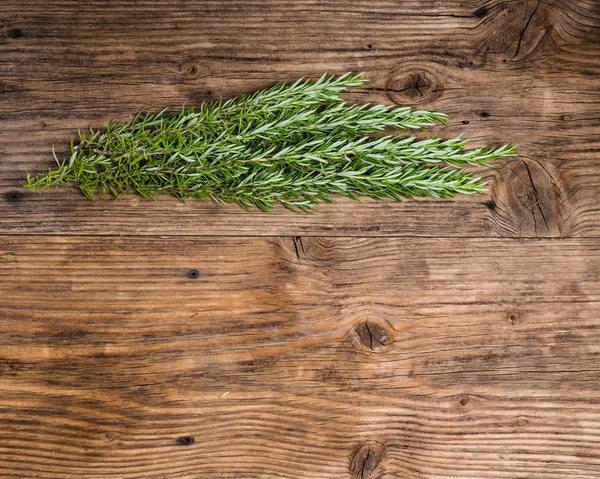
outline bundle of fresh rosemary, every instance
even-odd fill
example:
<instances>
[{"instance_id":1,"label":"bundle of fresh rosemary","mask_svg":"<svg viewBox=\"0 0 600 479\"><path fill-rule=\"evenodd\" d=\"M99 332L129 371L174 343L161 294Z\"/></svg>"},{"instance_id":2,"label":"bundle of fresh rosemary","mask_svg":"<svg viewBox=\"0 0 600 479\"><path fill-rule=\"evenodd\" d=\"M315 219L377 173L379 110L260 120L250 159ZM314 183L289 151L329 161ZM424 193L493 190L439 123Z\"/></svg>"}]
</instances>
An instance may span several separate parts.
<instances>
[{"instance_id":1,"label":"bundle of fresh rosemary","mask_svg":"<svg viewBox=\"0 0 600 479\"><path fill-rule=\"evenodd\" d=\"M339 77L324 75L316 82L299 80L290 85L284 83L248 96L202 104L198 109L184 107L178 112L138 113L131 122L118 124L111 122L105 130L93 130L80 134L79 143L71 142L71 158L58 162L60 167L35 178L27 176L26 187L37 190L63 184L75 184L91 200L95 191L110 192L117 197L132 189L151 199L162 192L185 198L213 199L218 202L235 202L246 208L256 206L265 211L271 210L278 202L291 209L309 211L321 200L329 202L331 195L340 194L355 199L361 195L378 199L391 198L398 200L426 196L447 197L459 193L474 193L482 190L486 184L463 169L465 164L478 164L515 153L511 146L466 149L466 142L459 137L447 140L383 135L385 129L416 129L445 122L446 115L433 111L412 111L409 107L397 108L380 105L350 105L341 100L341 92L364 84L363 76L349 73Z\"/></svg>"}]
</instances>

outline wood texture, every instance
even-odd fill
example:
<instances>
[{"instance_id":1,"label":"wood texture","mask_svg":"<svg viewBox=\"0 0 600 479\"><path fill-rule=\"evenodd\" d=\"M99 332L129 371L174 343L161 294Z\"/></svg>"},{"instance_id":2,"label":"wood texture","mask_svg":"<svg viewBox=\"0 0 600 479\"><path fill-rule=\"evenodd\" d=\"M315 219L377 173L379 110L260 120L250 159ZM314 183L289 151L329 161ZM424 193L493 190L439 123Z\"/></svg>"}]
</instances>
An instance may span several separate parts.
<instances>
[{"instance_id":1,"label":"wood texture","mask_svg":"<svg viewBox=\"0 0 600 479\"><path fill-rule=\"evenodd\" d=\"M600 232L599 190L600 10L593 0L395 2L391 1L321 2L311 0L255 2L249 1L98 1L84 4L70 1L10 0L0 4L0 206L0 232L35 234L161 234L362 235L505 237L599 236ZM79 128L105 125L109 119L128 120L142 107L161 108L236 95L284 80L350 70L365 71L371 82L367 90L349 95L349 100L374 101L439 109L450 114L450 126L440 132L444 137L464 132L474 144L515 142L521 157L497 162L497 169L481 171L492 181L489 195L422 203L364 202L357 205L346 199L321 207L319 215L300 216L281 209L272 215L242 213L238 207L221 208L210 203L194 202L184 206L167 199L154 204L134 196L115 204L110 198L90 205L76 189L35 195L21 189L25 168L34 173L52 165L51 146L62 153Z\"/></svg>"},{"instance_id":2,"label":"wood texture","mask_svg":"<svg viewBox=\"0 0 600 479\"><path fill-rule=\"evenodd\" d=\"M17 236L3 239L2 248L14 251L11 260L0 263L0 297L12 299L0 305L0 473L1 477L320 478L507 478L597 478L600 474L600 274L600 247L595 239L544 240L464 239L459 252L453 239L261 238L53 238Z\"/></svg>"},{"instance_id":3,"label":"wood texture","mask_svg":"<svg viewBox=\"0 0 600 479\"><path fill-rule=\"evenodd\" d=\"M600 478L600 81L600 6L595 0L294 1L141 1L3 0L0 4L0 478L55 479L229 479L255 478L358 479ZM337 200L313 215L299 215L280 209L269 215L194 201L184 205L168 197L152 203L133 195L117 203L108 198L89 203L73 188L34 195L21 188L25 167L32 173L52 165L52 143L60 154L78 129L130 118L140 107L160 108L237 95L287 79L363 70L372 83L347 99L441 109L451 115L448 127L434 130L445 137L464 132L475 144L515 142L520 156L479 171L491 181L489 194L405 203Z\"/></svg>"}]
</instances>

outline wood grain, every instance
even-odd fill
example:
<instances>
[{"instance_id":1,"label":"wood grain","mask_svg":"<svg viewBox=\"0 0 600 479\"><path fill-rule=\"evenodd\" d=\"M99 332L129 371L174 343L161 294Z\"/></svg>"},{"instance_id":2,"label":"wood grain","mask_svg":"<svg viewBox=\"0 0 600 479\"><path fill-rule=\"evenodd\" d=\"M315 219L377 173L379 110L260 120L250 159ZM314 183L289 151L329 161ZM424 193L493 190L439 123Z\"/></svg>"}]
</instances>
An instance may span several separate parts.
<instances>
[{"instance_id":1,"label":"wood grain","mask_svg":"<svg viewBox=\"0 0 600 479\"><path fill-rule=\"evenodd\" d=\"M53 479L340 478L369 479L600 478L600 127L600 6L593 0L296 1L54 0L0 1L0 477ZM520 156L477 170L491 182L488 194L405 203L338 200L311 216L280 210L268 215L203 202L145 201L133 195L117 203L107 198L88 203L74 188L34 195L23 189L24 171L37 172L52 165L51 146L61 155L78 129L129 118L141 108L173 108L268 87L277 81L362 70L371 81L366 89L349 92L348 100L435 108L450 114L449 126L433 130L444 137L464 132L474 145L515 142Z\"/></svg>"},{"instance_id":2,"label":"wood grain","mask_svg":"<svg viewBox=\"0 0 600 479\"><path fill-rule=\"evenodd\" d=\"M0 262L0 465L1 477L72 478L242 478L517 478L597 478L600 474L600 295L600 249L596 239L460 239L386 238L43 237L39 236L3 236L0 249L13 254Z\"/></svg>"},{"instance_id":3,"label":"wood grain","mask_svg":"<svg viewBox=\"0 0 600 479\"><path fill-rule=\"evenodd\" d=\"M591 0L395 2L383 0L346 2L228 1L97 1L87 4L69 1L9 0L0 4L0 233L34 234L321 235L467 237L545 237L596 236L600 234L599 120L600 82L600 8ZM270 215L199 202L182 205L168 199L153 203L134 196L115 204L110 198L89 204L74 188L36 196L22 189L25 168L33 173L52 166L51 145L62 153L79 128L105 125L109 119L126 120L142 107L160 108L237 95L284 80L350 70L363 71L372 81L366 90L349 94L349 100L374 101L439 109L450 114L450 126L439 131L446 137L464 132L474 144L515 142L521 157L496 163L497 170L480 170L491 182L489 195L412 203L339 201L321 207L318 216L295 215L282 208Z\"/></svg>"}]
</instances>

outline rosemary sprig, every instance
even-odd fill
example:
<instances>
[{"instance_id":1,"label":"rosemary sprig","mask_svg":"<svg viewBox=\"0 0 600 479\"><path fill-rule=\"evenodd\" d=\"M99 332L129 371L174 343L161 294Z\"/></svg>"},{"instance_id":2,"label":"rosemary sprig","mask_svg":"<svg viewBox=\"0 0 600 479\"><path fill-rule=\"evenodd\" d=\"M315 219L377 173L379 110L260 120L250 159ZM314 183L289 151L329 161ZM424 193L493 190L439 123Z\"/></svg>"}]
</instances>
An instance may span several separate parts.
<instances>
[{"instance_id":1,"label":"rosemary sprig","mask_svg":"<svg viewBox=\"0 0 600 479\"><path fill-rule=\"evenodd\" d=\"M26 187L37 190L65 184L76 184L90 200L97 191L119 197L131 189L151 199L161 192L181 198L213 199L218 202L235 202L245 208L256 206L268 212L278 203L294 210L311 211L319 200L329 202L331 195L340 194L357 200L359 196L400 200L425 196L448 197L460 193L476 193L485 188L484 182L463 169L466 164L477 165L515 153L511 146L467 149L465 140L459 137L446 140L431 138L420 140L413 136L381 135L385 129L416 129L446 122L446 115L435 111L414 111L407 107L395 108L382 105L349 105L342 100L341 93L365 83L363 76L348 73L339 77L324 75L315 82L301 79L290 85L283 83L271 88L230 100L204 103L197 109L184 107L175 114L164 110L155 113L139 112L132 121L119 124L110 122L106 129L80 133L79 143L71 142L71 158L57 162L59 167L35 178L27 176Z\"/></svg>"}]
</instances>

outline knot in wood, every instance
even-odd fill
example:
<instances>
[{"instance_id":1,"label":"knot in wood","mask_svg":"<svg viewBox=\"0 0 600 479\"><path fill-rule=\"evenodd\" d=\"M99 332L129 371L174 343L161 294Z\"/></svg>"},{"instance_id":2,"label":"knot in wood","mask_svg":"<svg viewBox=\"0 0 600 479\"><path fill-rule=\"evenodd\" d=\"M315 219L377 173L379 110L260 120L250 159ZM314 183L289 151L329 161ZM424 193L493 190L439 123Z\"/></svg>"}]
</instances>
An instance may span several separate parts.
<instances>
[{"instance_id":1,"label":"knot in wood","mask_svg":"<svg viewBox=\"0 0 600 479\"><path fill-rule=\"evenodd\" d=\"M355 347L360 350L370 352L378 352L391 344L393 340L389 325L385 324L381 320L369 318L355 325L350 332L350 338Z\"/></svg>"},{"instance_id":2,"label":"knot in wood","mask_svg":"<svg viewBox=\"0 0 600 479\"><path fill-rule=\"evenodd\" d=\"M194 269L192 269L187 272L187 276L191 279L196 279L199 277L199 273L198 270Z\"/></svg>"},{"instance_id":3,"label":"knot in wood","mask_svg":"<svg viewBox=\"0 0 600 479\"><path fill-rule=\"evenodd\" d=\"M515 326L519 324L520 323L520 319L519 314L520 313L512 311L507 313L506 317L509 324Z\"/></svg>"},{"instance_id":4,"label":"knot in wood","mask_svg":"<svg viewBox=\"0 0 600 479\"><path fill-rule=\"evenodd\" d=\"M489 10L487 7L483 6L479 8L472 12L472 17L477 18L482 18L488 15L489 11Z\"/></svg>"},{"instance_id":5,"label":"knot in wood","mask_svg":"<svg viewBox=\"0 0 600 479\"><path fill-rule=\"evenodd\" d=\"M400 105L415 104L430 102L438 98L443 91L443 86L437 75L428 69L420 68L408 70L396 70L391 76L386 86L389 98L395 103Z\"/></svg>"},{"instance_id":6,"label":"knot in wood","mask_svg":"<svg viewBox=\"0 0 600 479\"><path fill-rule=\"evenodd\" d=\"M185 436L177 438L176 443L177 445L184 446L190 446L195 444L195 438L191 436Z\"/></svg>"},{"instance_id":7,"label":"knot in wood","mask_svg":"<svg viewBox=\"0 0 600 479\"><path fill-rule=\"evenodd\" d=\"M19 191L9 191L4 194L4 197L5 201L10 202L18 202L22 200L25 194Z\"/></svg>"},{"instance_id":8,"label":"knot in wood","mask_svg":"<svg viewBox=\"0 0 600 479\"><path fill-rule=\"evenodd\" d=\"M529 421L527 419L520 417L518 418L517 418L515 422L515 426L519 427L523 427L529 425Z\"/></svg>"},{"instance_id":9,"label":"knot in wood","mask_svg":"<svg viewBox=\"0 0 600 479\"><path fill-rule=\"evenodd\" d=\"M360 479L370 479L375 477L378 467L382 461L385 453L385 447L383 444L376 442L370 442L359 446L355 449L351 457L350 464L350 471L353 478Z\"/></svg>"},{"instance_id":10,"label":"knot in wood","mask_svg":"<svg viewBox=\"0 0 600 479\"><path fill-rule=\"evenodd\" d=\"M210 70L208 66L194 58L191 57L184 60L179 66L179 71L184 77L192 79L196 79L202 77L209 76Z\"/></svg>"},{"instance_id":11,"label":"knot in wood","mask_svg":"<svg viewBox=\"0 0 600 479\"><path fill-rule=\"evenodd\" d=\"M555 166L549 161L530 158L519 158L506 163L504 167L496 170L500 181L495 182L492 193L492 197L497 206L492 213L494 225L502 236L566 236L572 233L576 226L575 221L576 217L573 213L574 206L572 199L576 196L568 189L568 184L564 182Z\"/></svg>"},{"instance_id":12,"label":"knot in wood","mask_svg":"<svg viewBox=\"0 0 600 479\"><path fill-rule=\"evenodd\" d=\"M572 6L559 7L552 4L535 0L528 0L520 2L507 2L502 4L498 3L495 7L489 9L483 7L473 12L472 16L476 18L486 17L486 24L494 31L494 35L487 36L485 40L485 47L487 51L497 52L507 57L502 61L516 62L524 60L541 51L547 46L554 45L553 35L570 44L581 42L582 37L573 35L573 29L564 27L565 20L572 22L574 17L579 17L575 22L580 23L580 18ZM485 15L479 16L484 12L483 8L485 8Z\"/></svg>"}]
</instances>

